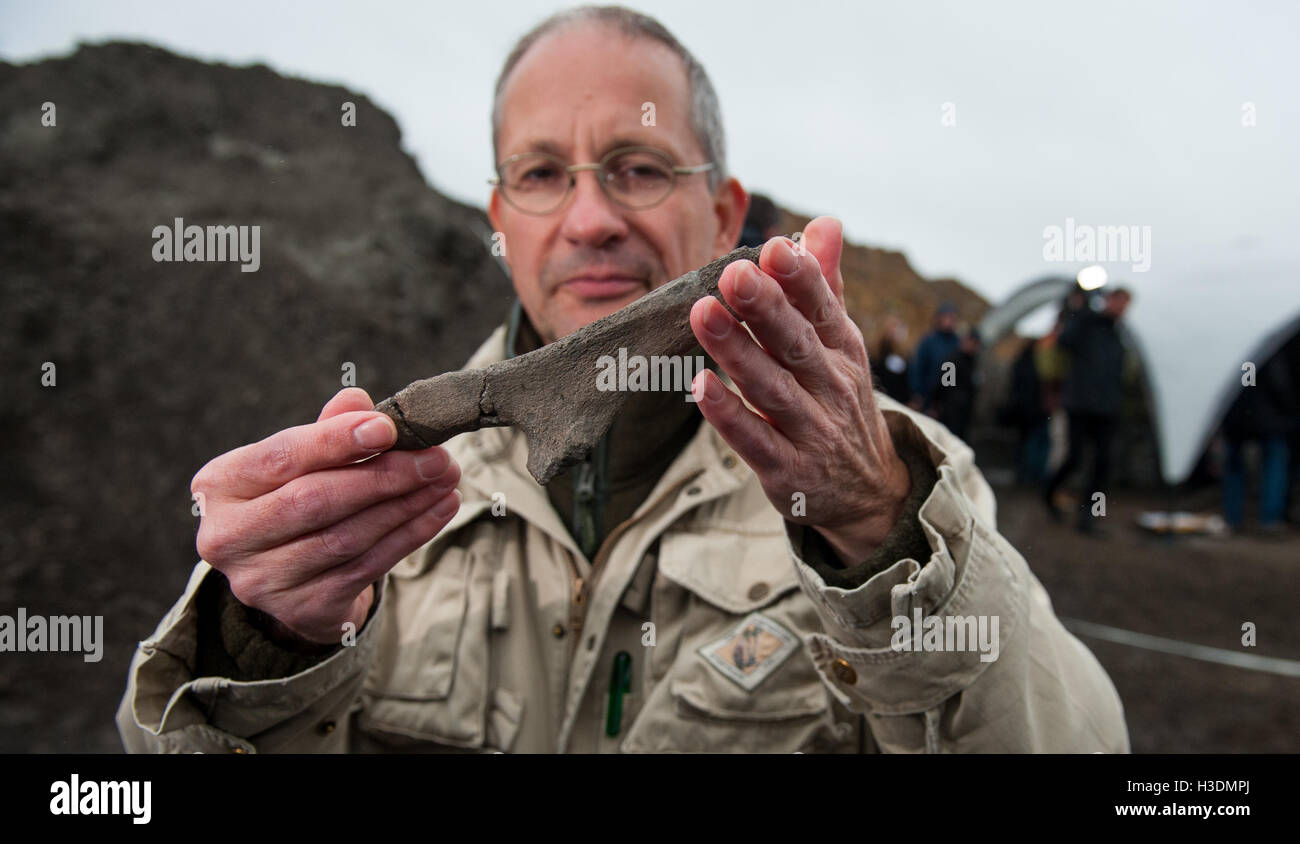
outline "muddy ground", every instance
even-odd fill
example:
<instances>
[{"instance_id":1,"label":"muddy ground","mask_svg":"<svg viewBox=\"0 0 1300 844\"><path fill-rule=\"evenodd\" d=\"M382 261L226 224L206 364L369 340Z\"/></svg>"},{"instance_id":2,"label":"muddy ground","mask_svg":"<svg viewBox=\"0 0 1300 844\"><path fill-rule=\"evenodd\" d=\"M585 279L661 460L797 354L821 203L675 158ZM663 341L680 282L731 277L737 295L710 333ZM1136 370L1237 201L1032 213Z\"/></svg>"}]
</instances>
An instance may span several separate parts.
<instances>
[{"instance_id":1,"label":"muddy ground","mask_svg":"<svg viewBox=\"0 0 1300 844\"><path fill-rule=\"evenodd\" d=\"M999 528L1022 553L1051 596L1058 616L1238 652L1300 661L1300 627L1295 618L1300 592L1300 534L1293 531L1279 539L1250 534L1224 539L1204 537L1162 538L1142 533L1132 522L1138 510L1164 508L1169 500L1163 494L1119 491L1107 502L1108 539L1093 539L1051 522L1036 495L1026 490L998 488ZM1300 679L1213 663L1080 636L1109 673L1124 703L1134 752L1211 753L1300 752ZM1214 488L1178 498L1179 508L1212 513L1216 502ZM1254 647L1242 647L1242 624L1254 622L1258 641Z\"/></svg>"}]
</instances>

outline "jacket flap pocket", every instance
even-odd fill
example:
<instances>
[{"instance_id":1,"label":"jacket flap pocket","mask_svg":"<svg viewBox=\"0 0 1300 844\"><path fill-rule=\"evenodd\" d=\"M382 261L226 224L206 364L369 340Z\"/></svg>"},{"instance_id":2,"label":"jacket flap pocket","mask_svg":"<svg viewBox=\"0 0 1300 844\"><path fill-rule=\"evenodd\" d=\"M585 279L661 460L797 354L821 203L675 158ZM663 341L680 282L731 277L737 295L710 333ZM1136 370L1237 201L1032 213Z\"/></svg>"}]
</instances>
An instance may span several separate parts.
<instances>
[{"instance_id":1,"label":"jacket flap pocket","mask_svg":"<svg viewBox=\"0 0 1300 844\"><path fill-rule=\"evenodd\" d=\"M828 694L800 638L775 616L754 611L718 635L695 640L690 643L695 653L677 665L669 679L669 691L678 702L704 714L719 718L751 720L775 720L813 715L825 711L829 704Z\"/></svg>"},{"instance_id":2,"label":"jacket flap pocket","mask_svg":"<svg viewBox=\"0 0 1300 844\"><path fill-rule=\"evenodd\" d=\"M435 572L427 577L411 579L390 578L385 588L382 632L374 663L365 684L366 691L389 697L410 700L438 700L447 698L451 691L461 639L469 609L471 556L461 548L451 548L442 554Z\"/></svg>"},{"instance_id":3,"label":"jacket flap pocket","mask_svg":"<svg viewBox=\"0 0 1300 844\"><path fill-rule=\"evenodd\" d=\"M375 664L362 691L368 698L360 719L363 726L384 733L465 748L481 748L485 742L490 698L490 628L494 575L493 568L464 546L448 547L425 576L410 580L389 580L394 602L389 606Z\"/></svg>"},{"instance_id":4,"label":"jacket flap pocket","mask_svg":"<svg viewBox=\"0 0 1300 844\"><path fill-rule=\"evenodd\" d=\"M686 642L668 678L655 689L637 717L620 748L625 752L696 752L719 753L751 752L782 753L844 744L853 726L836 723L828 692L799 640L791 648L771 642L763 623L754 624L755 613L728 627L728 641L717 646L723 656L733 660L741 678L762 676L756 683L738 682L737 671L723 671L704 652L725 635L716 628L707 637ZM755 662L763 671L754 672Z\"/></svg>"},{"instance_id":5,"label":"jacket flap pocket","mask_svg":"<svg viewBox=\"0 0 1300 844\"><path fill-rule=\"evenodd\" d=\"M661 541L659 571L667 578L688 589L713 605L732 613L747 613L765 606L798 586L796 570L788 549L788 541L784 532L752 533L715 528L701 532L664 534Z\"/></svg>"}]
</instances>

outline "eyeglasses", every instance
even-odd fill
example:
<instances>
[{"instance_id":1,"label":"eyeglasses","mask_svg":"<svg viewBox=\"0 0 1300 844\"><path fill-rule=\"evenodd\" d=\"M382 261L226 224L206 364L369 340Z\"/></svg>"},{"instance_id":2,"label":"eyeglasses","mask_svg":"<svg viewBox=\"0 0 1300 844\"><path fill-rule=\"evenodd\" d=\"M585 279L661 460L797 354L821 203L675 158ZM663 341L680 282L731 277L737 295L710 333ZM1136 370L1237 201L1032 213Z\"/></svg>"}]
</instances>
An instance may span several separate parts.
<instances>
[{"instance_id":1,"label":"eyeglasses","mask_svg":"<svg viewBox=\"0 0 1300 844\"><path fill-rule=\"evenodd\" d=\"M631 210L645 210L660 204L675 188L678 176L706 172L715 166L713 162L687 167L676 166L667 154L652 147L626 147L612 150L597 163L567 165L562 158L546 153L532 152L511 156L497 166L497 177L487 180L500 189L503 197L510 205L527 214L540 215L550 214L564 204L576 184L576 172L597 170L599 186L613 202Z\"/></svg>"}]
</instances>

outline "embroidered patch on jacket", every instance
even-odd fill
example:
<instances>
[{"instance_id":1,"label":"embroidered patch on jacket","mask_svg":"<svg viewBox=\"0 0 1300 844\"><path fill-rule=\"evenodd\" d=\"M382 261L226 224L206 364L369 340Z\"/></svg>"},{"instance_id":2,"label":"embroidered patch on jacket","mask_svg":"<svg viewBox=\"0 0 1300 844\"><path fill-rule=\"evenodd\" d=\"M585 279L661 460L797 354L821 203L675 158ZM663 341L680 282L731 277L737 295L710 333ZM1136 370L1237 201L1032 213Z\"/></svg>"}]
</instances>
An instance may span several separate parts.
<instances>
[{"instance_id":1,"label":"embroidered patch on jacket","mask_svg":"<svg viewBox=\"0 0 1300 844\"><path fill-rule=\"evenodd\" d=\"M722 636L699 649L700 655L711 665L747 691L754 689L776 670L799 646L799 640L783 625L755 611Z\"/></svg>"}]
</instances>

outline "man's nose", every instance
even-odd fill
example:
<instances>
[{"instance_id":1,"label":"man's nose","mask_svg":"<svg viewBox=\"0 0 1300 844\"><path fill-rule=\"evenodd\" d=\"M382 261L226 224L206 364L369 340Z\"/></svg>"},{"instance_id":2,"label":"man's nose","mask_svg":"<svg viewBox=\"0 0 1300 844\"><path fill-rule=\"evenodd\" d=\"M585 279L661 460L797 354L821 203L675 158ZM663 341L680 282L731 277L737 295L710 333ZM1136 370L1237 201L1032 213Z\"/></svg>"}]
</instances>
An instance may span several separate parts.
<instances>
[{"instance_id":1,"label":"man's nose","mask_svg":"<svg viewBox=\"0 0 1300 844\"><path fill-rule=\"evenodd\" d=\"M621 209L603 192L598 180L600 176L599 171L584 171L575 174L576 183L572 189L573 195L570 201L563 209L562 233L565 238L575 243L600 248L627 235L627 225Z\"/></svg>"}]
</instances>

